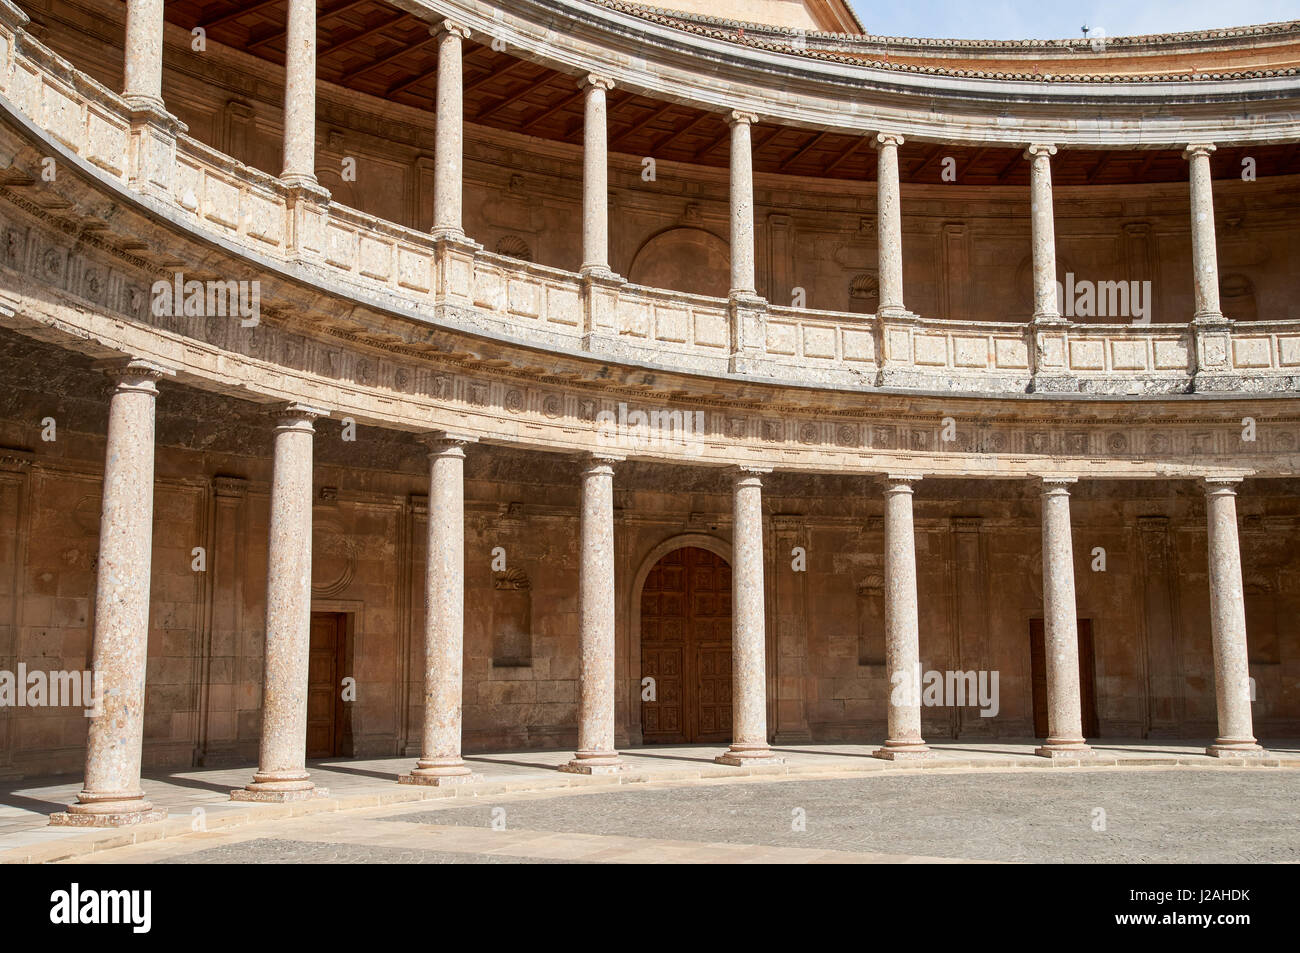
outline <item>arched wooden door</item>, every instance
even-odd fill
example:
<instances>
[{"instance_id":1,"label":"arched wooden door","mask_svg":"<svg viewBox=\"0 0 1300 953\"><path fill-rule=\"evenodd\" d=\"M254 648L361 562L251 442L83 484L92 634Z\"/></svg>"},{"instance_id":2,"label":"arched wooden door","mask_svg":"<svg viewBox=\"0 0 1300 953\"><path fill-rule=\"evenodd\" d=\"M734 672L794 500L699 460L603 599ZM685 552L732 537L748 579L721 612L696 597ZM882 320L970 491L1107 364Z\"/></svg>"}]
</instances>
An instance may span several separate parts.
<instances>
[{"instance_id":1,"label":"arched wooden door","mask_svg":"<svg viewBox=\"0 0 1300 953\"><path fill-rule=\"evenodd\" d=\"M731 629L732 593L731 568L724 558L702 548L684 547L665 555L649 572L641 593L641 673L655 680L655 701L642 701L642 725L644 743L725 742L731 740Z\"/></svg>"}]
</instances>

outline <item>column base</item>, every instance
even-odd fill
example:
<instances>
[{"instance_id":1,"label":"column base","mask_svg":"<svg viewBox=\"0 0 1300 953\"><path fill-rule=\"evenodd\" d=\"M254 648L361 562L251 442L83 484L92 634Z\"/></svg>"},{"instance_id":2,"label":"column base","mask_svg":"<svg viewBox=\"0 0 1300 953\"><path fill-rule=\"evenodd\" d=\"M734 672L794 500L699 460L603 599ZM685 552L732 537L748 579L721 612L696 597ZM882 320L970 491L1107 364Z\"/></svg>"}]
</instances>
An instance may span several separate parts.
<instances>
[{"instance_id":1,"label":"column base","mask_svg":"<svg viewBox=\"0 0 1300 953\"><path fill-rule=\"evenodd\" d=\"M284 772L255 773L253 781L244 788L231 791L231 800L246 802L264 802L281 803L308 800L328 796L328 790L316 787L305 772L288 771Z\"/></svg>"},{"instance_id":2,"label":"column base","mask_svg":"<svg viewBox=\"0 0 1300 953\"><path fill-rule=\"evenodd\" d=\"M415 768L408 774L399 776L398 783L434 786L440 786L478 782L482 780L482 775L476 773L457 755L456 757L419 759Z\"/></svg>"},{"instance_id":3,"label":"column base","mask_svg":"<svg viewBox=\"0 0 1300 953\"><path fill-rule=\"evenodd\" d=\"M1097 753L1085 742L1054 742L1050 741L1035 749L1035 755L1053 760L1073 759L1077 760L1095 757Z\"/></svg>"},{"instance_id":4,"label":"column base","mask_svg":"<svg viewBox=\"0 0 1300 953\"><path fill-rule=\"evenodd\" d=\"M50 826L95 827L115 828L156 822L166 819L168 812L164 809L156 808L141 795L135 796L118 794L100 795L84 792L78 795L79 802L68 806L67 811L51 814L49 820Z\"/></svg>"},{"instance_id":5,"label":"column base","mask_svg":"<svg viewBox=\"0 0 1300 953\"><path fill-rule=\"evenodd\" d=\"M735 767L759 767L780 765L785 763L785 759L774 755L770 747L766 745L743 745L733 744L730 749L714 759L714 763Z\"/></svg>"},{"instance_id":6,"label":"column base","mask_svg":"<svg viewBox=\"0 0 1300 953\"><path fill-rule=\"evenodd\" d=\"M563 772L583 774L596 776L617 774L628 770L629 765L620 758L617 752L577 752L571 761L559 766L558 770Z\"/></svg>"},{"instance_id":7,"label":"column base","mask_svg":"<svg viewBox=\"0 0 1300 953\"><path fill-rule=\"evenodd\" d=\"M1245 742L1238 742L1221 739L1216 739L1215 743L1206 748L1206 754L1211 757L1228 759L1233 758L1246 758L1255 759L1267 756L1267 752L1264 748L1253 741Z\"/></svg>"},{"instance_id":8,"label":"column base","mask_svg":"<svg viewBox=\"0 0 1300 953\"><path fill-rule=\"evenodd\" d=\"M902 742L894 743L887 740L884 746L872 752L872 756L881 759L894 761L925 760L935 758L936 754L922 741L912 742Z\"/></svg>"}]
</instances>

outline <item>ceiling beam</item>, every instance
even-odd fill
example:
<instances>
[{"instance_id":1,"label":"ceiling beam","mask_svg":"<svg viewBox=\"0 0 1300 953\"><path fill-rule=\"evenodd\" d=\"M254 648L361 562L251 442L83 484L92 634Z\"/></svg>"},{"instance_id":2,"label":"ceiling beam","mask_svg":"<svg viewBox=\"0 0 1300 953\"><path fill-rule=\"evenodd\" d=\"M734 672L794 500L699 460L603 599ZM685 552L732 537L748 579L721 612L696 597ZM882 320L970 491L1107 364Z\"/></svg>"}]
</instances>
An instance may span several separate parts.
<instances>
[{"instance_id":1,"label":"ceiling beam","mask_svg":"<svg viewBox=\"0 0 1300 953\"><path fill-rule=\"evenodd\" d=\"M538 81L535 79L526 84L524 88L513 94L509 95L493 104L482 109L472 118L472 122L481 122L503 109L511 105L534 91L544 88L564 74L550 72Z\"/></svg>"},{"instance_id":2,"label":"ceiling beam","mask_svg":"<svg viewBox=\"0 0 1300 953\"><path fill-rule=\"evenodd\" d=\"M432 44L436 41L435 37L429 36L386 57L379 59L344 76L340 80L340 85L345 85L359 77L391 63L409 54Z\"/></svg>"},{"instance_id":3,"label":"ceiling beam","mask_svg":"<svg viewBox=\"0 0 1300 953\"><path fill-rule=\"evenodd\" d=\"M339 15L357 7L373 3L375 0L350 0L330 10L321 11L318 15L317 20L318 27L326 19ZM287 29L280 29L247 45L247 50L254 50L273 42L283 39L287 36Z\"/></svg>"},{"instance_id":4,"label":"ceiling beam","mask_svg":"<svg viewBox=\"0 0 1300 953\"><path fill-rule=\"evenodd\" d=\"M609 149L614 150L629 137L643 130L675 107L675 103L667 103L656 109L652 109L650 114L639 120L635 120L628 128L622 131L610 140Z\"/></svg>"},{"instance_id":5,"label":"ceiling beam","mask_svg":"<svg viewBox=\"0 0 1300 953\"><path fill-rule=\"evenodd\" d=\"M1090 185L1094 183L1110 163L1116 155L1116 151L1106 151L1099 160L1089 172L1086 178L1086 184Z\"/></svg>"},{"instance_id":6,"label":"ceiling beam","mask_svg":"<svg viewBox=\"0 0 1300 953\"><path fill-rule=\"evenodd\" d=\"M321 50L318 54L318 60L326 58L384 31L406 19L412 19L409 14L400 13L395 17L390 18L383 23L366 29L340 42Z\"/></svg>"},{"instance_id":7,"label":"ceiling beam","mask_svg":"<svg viewBox=\"0 0 1300 953\"><path fill-rule=\"evenodd\" d=\"M662 136L653 143L647 153L652 156L665 147L671 145L673 140L693 130L702 123L711 118L714 114L702 111L684 125Z\"/></svg>"},{"instance_id":8,"label":"ceiling beam","mask_svg":"<svg viewBox=\"0 0 1300 953\"><path fill-rule=\"evenodd\" d=\"M219 26L243 16L286 2L286 0L259 0L261 1L232 11L196 25L206 30Z\"/></svg>"},{"instance_id":9,"label":"ceiling beam","mask_svg":"<svg viewBox=\"0 0 1300 953\"><path fill-rule=\"evenodd\" d=\"M850 158L856 154L862 147L868 143L868 136L859 136L852 142L848 148L844 150L823 170L823 175L828 175Z\"/></svg>"},{"instance_id":10,"label":"ceiling beam","mask_svg":"<svg viewBox=\"0 0 1300 953\"><path fill-rule=\"evenodd\" d=\"M520 126L519 132L526 132L532 127L564 109L585 95L585 90L579 89L548 107L544 108L541 112L529 119Z\"/></svg>"},{"instance_id":11,"label":"ceiling beam","mask_svg":"<svg viewBox=\"0 0 1300 953\"><path fill-rule=\"evenodd\" d=\"M811 150L824 140L830 133L823 131L815 135L801 146L790 156L781 163L777 170L778 173L785 173L788 167L795 163Z\"/></svg>"}]
</instances>

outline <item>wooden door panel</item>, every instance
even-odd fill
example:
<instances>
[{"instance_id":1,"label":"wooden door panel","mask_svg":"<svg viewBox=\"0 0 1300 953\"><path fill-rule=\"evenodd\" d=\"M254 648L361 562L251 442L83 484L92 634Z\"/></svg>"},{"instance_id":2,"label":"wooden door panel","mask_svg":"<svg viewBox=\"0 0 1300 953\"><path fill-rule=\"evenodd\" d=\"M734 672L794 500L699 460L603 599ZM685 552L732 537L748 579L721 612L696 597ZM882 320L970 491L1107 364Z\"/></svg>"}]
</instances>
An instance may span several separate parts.
<instances>
[{"instance_id":1,"label":"wooden door panel","mask_svg":"<svg viewBox=\"0 0 1300 953\"><path fill-rule=\"evenodd\" d=\"M306 753L309 758L331 757L339 754L337 738L340 725L341 672L340 663L342 641L345 637L345 617L338 613L312 613L311 620L308 670L307 729Z\"/></svg>"},{"instance_id":2,"label":"wooden door panel","mask_svg":"<svg viewBox=\"0 0 1300 953\"><path fill-rule=\"evenodd\" d=\"M675 743L731 740L731 568L718 556L705 550L689 547L665 555L648 574L641 596L642 674L656 679L657 701L642 703L643 739L650 743Z\"/></svg>"}]
</instances>

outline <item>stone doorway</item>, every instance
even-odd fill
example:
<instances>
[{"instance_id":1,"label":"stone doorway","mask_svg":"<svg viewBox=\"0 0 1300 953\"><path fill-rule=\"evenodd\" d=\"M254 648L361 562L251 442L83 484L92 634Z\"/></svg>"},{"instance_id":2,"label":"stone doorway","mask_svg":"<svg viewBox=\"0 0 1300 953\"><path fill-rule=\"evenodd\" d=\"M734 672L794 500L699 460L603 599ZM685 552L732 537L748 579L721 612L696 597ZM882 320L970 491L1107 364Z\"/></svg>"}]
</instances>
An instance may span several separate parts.
<instances>
[{"instance_id":1,"label":"stone doorway","mask_svg":"<svg viewBox=\"0 0 1300 953\"><path fill-rule=\"evenodd\" d=\"M307 733L307 758L349 757L352 753L351 706L344 698L343 679L351 674L350 658L351 654L349 614L340 612L311 612L308 678Z\"/></svg>"},{"instance_id":2,"label":"stone doorway","mask_svg":"<svg viewBox=\"0 0 1300 953\"><path fill-rule=\"evenodd\" d=\"M663 556L648 573L640 595L641 643L641 675L654 679L655 701L642 700L642 731L645 744L725 742L731 739L731 615L732 585L730 564L720 556L703 548L682 547Z\"/></svg>"},{"instance_id":3,"label":"stone doorway","mask_svg":"<svg viewBox=\"0 0 1300 953\"><path fill-rule=\"evenodd\" d=\"M1095 657L1091 619L1077 618L1081 717L1082 729L1085 739L1096 739L1099 735L1095 690ZM1048 718L1044 623L1043 618L1030 619L1033 718L1035 736L1042 739L1048 737Z\"/></svg>"}]
</instances>

